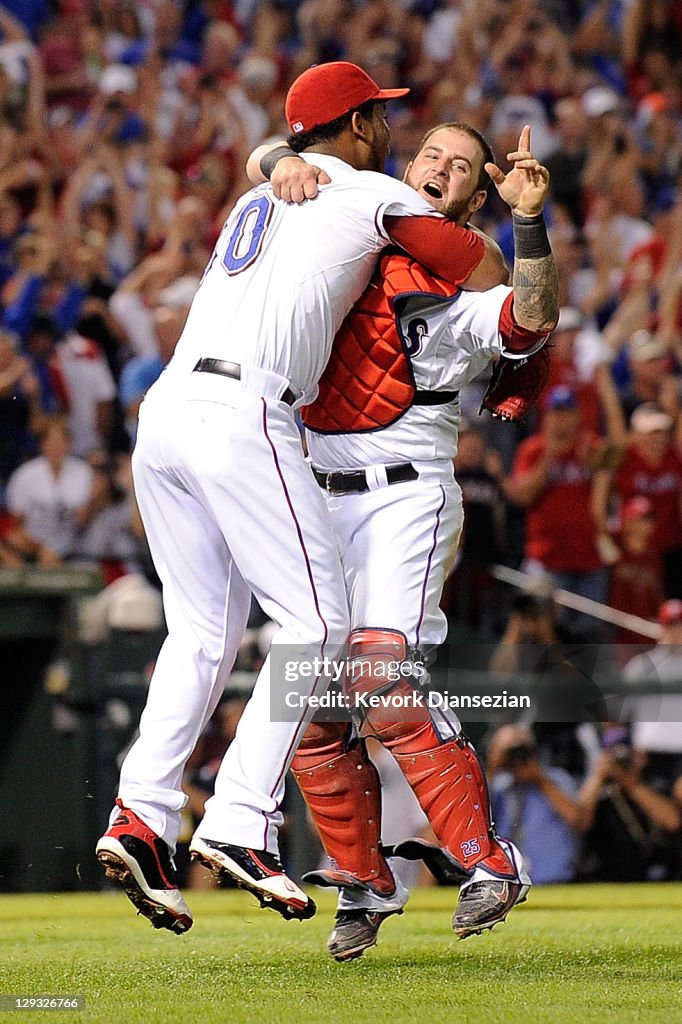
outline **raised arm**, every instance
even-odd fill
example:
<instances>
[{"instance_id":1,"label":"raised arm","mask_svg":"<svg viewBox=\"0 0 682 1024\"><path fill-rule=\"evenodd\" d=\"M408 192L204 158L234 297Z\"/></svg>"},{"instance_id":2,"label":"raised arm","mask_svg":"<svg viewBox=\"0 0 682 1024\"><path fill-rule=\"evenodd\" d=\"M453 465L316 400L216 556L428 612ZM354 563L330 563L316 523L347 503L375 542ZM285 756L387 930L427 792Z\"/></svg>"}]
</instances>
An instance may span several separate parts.
<instances>
[{"instance_id":1,"label":"raised arm","mask_svg":"<svg viewBox=\"0 0 682 1024\"><path fill-rule=\"evenodd\" d=\"M514 295L514 320L520 326L533 331L548 332L556 326L559 312L559 284L557 270L544 223L543 210L549 189L549 173L532 155L530 144L530 126L525 126L521 132L517 151L508 154L508 159L515 164L506 176L495 164L487 163L485 167L503 200L509 205L512 212L515 256L512 284Z\"/></svg>"}]
</instances>

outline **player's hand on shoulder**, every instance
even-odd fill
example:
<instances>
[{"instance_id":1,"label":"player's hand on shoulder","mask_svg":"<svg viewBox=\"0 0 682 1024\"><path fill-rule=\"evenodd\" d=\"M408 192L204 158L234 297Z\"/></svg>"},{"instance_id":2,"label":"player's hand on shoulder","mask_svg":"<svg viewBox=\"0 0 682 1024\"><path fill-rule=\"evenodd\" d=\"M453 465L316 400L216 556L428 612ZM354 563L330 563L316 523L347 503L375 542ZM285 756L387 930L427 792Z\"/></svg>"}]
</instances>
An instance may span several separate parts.
<instances>
[{"instance_id":1,"label":"player's hand on shoulder","mask_svg":"<svg viewBox=\"0 0 682 1024\"><path fill-rule=\"evenodd\" d=\"M276 197L286 202L299 204L317 197L320 186L332 182L329 176L324 170L297 157L284 157L278 161L271 175L271 184Z\"/></svg>"},{"instance_id":2,"label":"player's hand on shoulder","mask_svg":"<svg viewBox=\"0 0 682 1024\"><path fill-rule=\"evenodd\" d=\"M507 159L515 165L506 175L496 164L486 163L485 168L488 172L501 197L517 215L530 217L539 214L542 210L549 191L549 171L532 155L530 137L530 126L526 125L521 131L517 149L507 155Z\"/></svg>"}]
</instances>

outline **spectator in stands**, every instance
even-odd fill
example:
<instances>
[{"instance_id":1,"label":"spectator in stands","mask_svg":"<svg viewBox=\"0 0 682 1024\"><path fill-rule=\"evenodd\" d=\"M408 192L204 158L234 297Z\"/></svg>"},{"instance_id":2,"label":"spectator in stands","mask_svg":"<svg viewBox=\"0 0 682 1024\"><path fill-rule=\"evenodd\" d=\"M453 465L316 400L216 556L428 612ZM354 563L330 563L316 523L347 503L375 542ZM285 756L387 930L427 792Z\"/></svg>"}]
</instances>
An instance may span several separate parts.
<instances>
[{"instance_id":1,"label":"spectator in stands","mask_svg":"<svg viewBox=\"0 0 682 1024\"><path fill-rule=\"evenodd\" d=\"M545 163L550 173L550 187L553 200L565 209L575 227L583 224L585 214L582 179L583 171L589 155L587 140L587 117L582 103L574 97L567 97L558 101L554 106L555 129L558 145L545 159Z\"/></svg>"},{"instance_id":2,"label":"spectator in stands","mask_svg":"<svg viewBox=\"0 0 682 1024\"><path fill-rule=\"evenodd\" d=\"M506 675L544 671L546 667L542 649L562 643L569 643L574 637L557 623L555 607L551 600L530 594L521 593L516 595L506 628L491 656L488 667L492 673Z\"/></svg>"},{"instance_id":3,"label":"spectator in stands","mask_svg":"<svg viewBox=\"0 0 682 1024\"><path fill-rule=\"evenodd\" d=\"M75 521L77 532L71 553L74 559L98 563L102 569L105 585L128 573L140 573L139 548L132 526L132 512L133 498L124 485L126 478L117 459L112 458L104 451L91 452L89 463L93 471L92 484L88 500L75 511Z\"/></svg>"},{"instance_id":4,"label":"spectator in stands","mask_svg":"<svg viewBox=\"0 0 682 1024\"><path fill-rule=\"evenodd\" d=\"M655 509L649 498L638 495L627 500L621 507L618 526L613 535L614 548L612 552L609 596L608 603L612 608L654 622L663 598L662 559L651 543L655 528ZM651 645L651 641L644 635L620 626L615 628L613 639L615 645L625 649L618 652L618 660L629 659L634 652L629 645L639 645L640 649Z\"/></svg>"},{"instance_id":5,"label":"spectator in stands","mask_svg":"<svg viewBox=\"0 0 682 1024\"><path fill-rule=\"evenodd\" d=\"M71 455L71 438L65 420L56 418L49 421L41 438L41 455L19 467L11 476L7 486L6 501L8 510L15 518L16 525L7 539L14 549L26 559L46 567L59 565L74 552L77 533L77 512L89 501L93 479L92 469L86 462Z\"/></svg>"},{"instance_id":6,"label":"spectator in stands","mask_svg":"<svg viewBox=\"0 0 682 1024\"><path fill-rule=\"evenodd\" d=\"M136 239L134 221L134 198L131 186L127 182L119 148L105 141L93 143L69 181L62 199L64 221L70 236L76 239L83 228L97 232L106 239L107 271L116 281L120 281L133 267L136 251Z\"/></svg>"},{"instance_id":7,"label":"spectator in stands","mask_svg":"<svg viewBox=\"0 0 682 1024\"><path fill-rule=\"evenodd\" d=\"M625 728L616 726L605 732L603 739L604 749L593 770L585 781L577 797L582 828L586 830L586 871L590 878L601 881L643 881L671 877L673 852L670 837L678 831L682 818L668 787L661 792L660 783L646 773L646 755L632 748Z\"/></svg>"},{"instance_id":8,"label":"spectator in stands","mask_svg":"<svg viewBox=\"0 0 682 1024\"><path fill-rule=\"evenodd\" d=\"M658 614L661 632L655 647L632 658L623 668L623 678L629 682L647 682L652 684L652 694L628 699L628 713L632 723L632 743L634 748L647 754L653 767L660 772L671 786L682 772L682 692L665 694L665 683L679 684L682 680L682 600L670 599L661 605Z\"/></svg>"},{"instance_id":9,"label":"spectator in stands","mask_svg":"<svg viewBox=\"0 0 682 1024\"><path fill-rule=\"evenodd\" d=\"M72 443L72 454L84 458L96 449L110 449L114 422L114 409L117 392L116 384L105 358L96 342L75 332L70 332L55 348L54 359L66 387L68 404L68 419Z\"/></svg>"},{"instance_id":10,"label":"spectator in stands","mask_svg":"<svg viewBox=\"0 0 682 1024\"><path fill-rule=\"evenodd\" d=\"M38 313L31 320L25 338L24 348L32 373L38 381L40 390L40 403L48 414L65 414L68 409L68 394L66 384L54 357L57 340L61 335L53 317L44 313Z\"/></svg>"},{"instance_id":11,"label":"spectator in stands","mask_svg":"<svg viewBox=\"0 0 682 1024\"><path fill-rule=\"evenodd\" d=\"M628 363L630 371L630 383L621 396L623 411L628 423L637 407L645 403L653 403L659 406L675 419L680 412L679 381L671 371L669 353L663 341L649 331L642 329L635 332L630 339L627 348Z\"/></svg>"},{"instance_id":12,"label":"spectator in stands","mask_svg":"<svg viewBox=\"0 0 682 1024\"><path fill-rule=\"evenodd\" d=\"M490 783L492 813L499 833L508 837L520 847L535 884L550 884L571 881L574 876L580 848L580 834L584 827L581 809L576 797L577 785L563 769L542 765L532 732L523 725L504 725L495 732L487 748L487 772Z\"/></svg>"},{"instance_id":13,"label":"spectator in stands","mask_svg":"<svg viewBox=\"0 0 682 1024\"><path fill-rule=\"evenodd\" d=\"M582 429L577 395L572 389L559 385L548 392L543 403L544 417L541 432L526 439L519 446L511 476L505 480L505 492L509 500L526 508L526 533L524 570L535 575L549 577L557 586L602 603L606 595L607 577L596 543L596 523L591 511L593 474L600 464L604 446L597 438ZM581 632L593 630L593 622L573 616L574 627Z\"/></svg>"},{"instance_id":14,"label":"spectator in stands","mask_svg":"<svg viewBox=\"0 0 682 1024\"><path fill-rule=\"evenodd\" d=\"M654 507L655 527L652 544L663 560L665 594L669 597L682 596L682 458L673 433L673 418L653 403L644 403L636 408L631 418L632 439L615 474L613 483L616 496L621 504L638 495L648 496ZM600 487L597 497L597 514L604 522L606 503L605 488Z\"/></svg>"},{"instance_id":15,"label":"spectator in stands","mask_svg":"<svg viewBox=\"0 0 682 1024\"><path fill-rule=\"evenodd\" d=\"M576 396L582 429L595 435L601 434L604 428L612 443L625 441L625 421L619 408L618 397L609 369L605 362L597 356L596 365L590 366L590 374L587 380L580 365L576 342L582 331L584 319L579 311L571 307L562 307L557 326L552 334L553 349L548 389L561 386L571 389ZM594 363L595 353L583 353L583 363Z\"/></svg>"},{"instance_id":16,"label":"spectator in stands","mask_svg":"<svg viewBox=\"0 0 682 1024\"><path fill-rule=\"evenodd\" d=\"M45 77L45 91L49 107L66 106L79 111L86 109L91 92L83 44L89 19L89 12L85 3L63 3L53 9L50 21L41 25L39 49Z\"/></svg>"}]
</instances>

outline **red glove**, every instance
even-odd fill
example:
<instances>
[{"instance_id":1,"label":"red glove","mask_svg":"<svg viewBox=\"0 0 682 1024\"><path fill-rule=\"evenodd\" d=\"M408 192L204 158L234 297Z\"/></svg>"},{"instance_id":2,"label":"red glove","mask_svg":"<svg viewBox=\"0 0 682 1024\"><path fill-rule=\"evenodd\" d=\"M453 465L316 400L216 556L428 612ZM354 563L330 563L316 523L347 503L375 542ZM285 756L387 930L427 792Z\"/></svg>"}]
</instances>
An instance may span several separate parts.
<instances>
[{"instance_id":1,"label":"red glove","mask_svg":"<svg viewBox=\"0 0 682 1024\"><path fill-rule=\"evenodd\" d=\"M550 356L548 347L546 344L542 349L525 358L512 360L502 356L494 368L492 377L483 398L480 411L486 409L495 417L514 422L520 422L537 403L543 394L548 381L550 370Z\"/></svg>"}]
</instances>

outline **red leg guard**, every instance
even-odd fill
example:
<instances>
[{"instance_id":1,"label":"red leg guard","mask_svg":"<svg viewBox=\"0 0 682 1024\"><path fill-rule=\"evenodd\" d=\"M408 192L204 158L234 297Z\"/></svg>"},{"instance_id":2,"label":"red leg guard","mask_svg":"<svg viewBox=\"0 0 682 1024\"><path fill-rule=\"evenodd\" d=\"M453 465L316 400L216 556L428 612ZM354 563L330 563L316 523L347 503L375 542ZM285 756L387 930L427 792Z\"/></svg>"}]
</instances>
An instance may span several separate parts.
<instances>
[{"instance_id":1,"label":"red leg guard","mask_svg":"<svg viewBox=\"0 0 682 1024\"><path fill-rule=\"evenodd\" d=\"M402 735L394 740L384 742L395 758L424 811L439 842L464 868L470 869L479 864L501 877L516 878L516 871L505 851L497 841L492 824L486 782L474 748L462 738L442 744L431 726L431 741L437 743L424 750L427 730L420 726L413 735Z\"/></svg>"},{"instance_id":2,"label":"red leg guard","mask_svg":"<svg viewBox=\"0 0 682 1024\"><path fill-rule=\"evenodd\" d=\"M327 853L342 871L347 871L361 881L370 884L380 895L391 895L395 889L395 880L387 863L380 851L381 817L381 797L378 773L366 754L362 743L347 751L350 725L340 722L311 722L293 759L292 770L313 818Z\"/></svg>"},{"instance_id":3,"label":"red leg guard","mask_svg":"<svg viewBox=\"0 0 682 1024\"><path fill-rule=\"evenodd\" d=\"M377 708L365 705L363 730L375 736L390 750L414 792L441 846L467 871L480 864L501 877L516 878L516 871L505 851L497 842L491 819L488 793L484 775L473 747L462 736L444 741L434 727L428 708L411 706L409 698L415 694L415 687L407 676L394 670L407 661L409 652L406 637L398 631L365 628L352 631L350 638L350 666L346 686L357 708L357 695L390 693L392 703L387 707ZM415 665L414 680L418 681Z\"/></svg>"}]
</instances>

